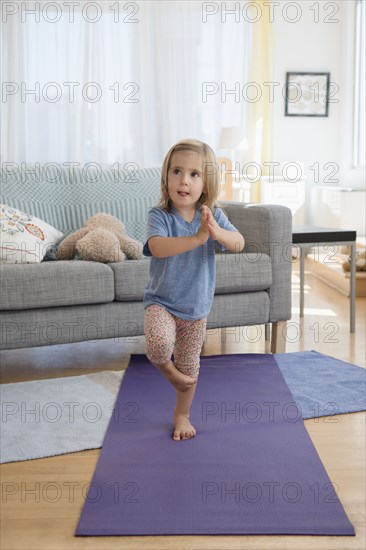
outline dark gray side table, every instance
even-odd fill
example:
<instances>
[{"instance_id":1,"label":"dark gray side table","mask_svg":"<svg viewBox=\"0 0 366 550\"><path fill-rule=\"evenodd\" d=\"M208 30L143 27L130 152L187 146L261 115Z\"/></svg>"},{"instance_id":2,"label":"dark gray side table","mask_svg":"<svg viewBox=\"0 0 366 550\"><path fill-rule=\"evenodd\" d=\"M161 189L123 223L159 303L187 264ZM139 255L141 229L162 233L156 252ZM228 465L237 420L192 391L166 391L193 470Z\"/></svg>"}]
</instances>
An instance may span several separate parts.
<instances>
[{"instance_id":1,"label":"dark gray side table","mask_svg":"<svg viewBox=\"0 0 366 550\"><path fill-rule=\"evenodd\" d=\"M349 245L351 248L350 261L350 332L355 333L355 318L356 296L356 239L357 233L355 230L351 230L332 228L305 225L303 226L293 226L292 233L292 244L300 249L300 317L304 316L304 271L306 251L315 245Z\"/></svg>"}]
</instances>

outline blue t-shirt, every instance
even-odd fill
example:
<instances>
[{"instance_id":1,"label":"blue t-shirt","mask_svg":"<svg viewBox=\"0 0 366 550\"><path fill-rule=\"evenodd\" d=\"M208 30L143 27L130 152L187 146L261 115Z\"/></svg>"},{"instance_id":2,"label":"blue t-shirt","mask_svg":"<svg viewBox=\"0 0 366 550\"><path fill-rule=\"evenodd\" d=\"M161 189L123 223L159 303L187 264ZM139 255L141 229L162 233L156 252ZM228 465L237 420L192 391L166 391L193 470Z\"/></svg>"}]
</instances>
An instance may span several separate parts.
<instances>
[{"instance_id":1,"label":"blue t-shirt","mask_svg":"<svg viewBox=\"0 0 366 550\"><path fill-rule=\"evenodd\" d=\"M157 258L152 256L148 244L149 238L154 236L169 237L179 237L194 236L199 229L201 217L201 210L197 209L193 221L189 222L183 219L173 206L171 214L158 207L149 208L148 215L147 240L143 249L144 256L151 256L150 271L150 280L145 289L144 298L144 309L153 304L160 305L173 314L185 320L194 320L206 317L211 309L215 288L216 265L215 258L215 246L219 246L222 250L226 248L209 237L206 243L190 251L165 258ZM229 231L237 231L220 208L215 208L214 217L219 226Z\"/></svg>"}]
</instances>

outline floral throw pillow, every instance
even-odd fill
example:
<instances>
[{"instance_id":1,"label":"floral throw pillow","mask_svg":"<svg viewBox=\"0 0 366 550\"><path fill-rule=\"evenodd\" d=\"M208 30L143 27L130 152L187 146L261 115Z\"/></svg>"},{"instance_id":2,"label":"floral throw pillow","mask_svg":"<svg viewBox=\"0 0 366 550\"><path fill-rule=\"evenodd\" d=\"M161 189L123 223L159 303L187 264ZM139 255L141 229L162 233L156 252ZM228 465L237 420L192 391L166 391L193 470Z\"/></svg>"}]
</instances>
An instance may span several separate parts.
<instances>
[{"instance_id":1,"label":"floral throw pillow","mask_svg":"<svg viewBox=\"0 0 366 550\"><path fill-rule=\"evenodd\" d=\"M58 239L64 235L60 231L38 218L22 211L4 204L0 204L0 237L1 241L0 252L0 262L5 264L10 263L38 263L42 261L50 247L56 243Z\"/></svg>"}]
</instances>

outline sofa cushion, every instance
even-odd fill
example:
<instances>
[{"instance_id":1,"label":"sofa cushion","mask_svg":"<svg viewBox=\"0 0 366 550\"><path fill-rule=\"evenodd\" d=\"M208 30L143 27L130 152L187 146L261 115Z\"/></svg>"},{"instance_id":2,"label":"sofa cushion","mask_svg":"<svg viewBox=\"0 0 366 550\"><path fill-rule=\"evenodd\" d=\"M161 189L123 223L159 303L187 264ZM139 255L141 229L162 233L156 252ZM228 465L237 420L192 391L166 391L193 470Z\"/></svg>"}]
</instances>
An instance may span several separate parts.
<instances>
[{"instance_id":1,"label":"sofa cushion","mask_svg":"<svg viewBox=\"0 0 366 550\"><path fill-rule=\"evenodd\" d=\"M144 290L148 282L149 278L150 258L144 258L140 260L130 260L122 262L107 264L114 271L115 285L115 301L141 301L143 298Z\"/></svg>"},{"instance_id":2,"label":"sofa cushion","mask_svg":"<svg viewBox=\"0 0 366 550\"><path fill-rule=\"evenodd\" d=\"M270 258L264 254L248 253L242 254L216 254L216 285L215 294L239 293L246 292L252 292L268 289L272 283L272 274ZM145 258L141 260L131 260L123 262L107 264L113 270L115 277L115 301L137 301L143 299L144 290L149 280L149 274L150 258Z\"/></svg>"},{"instance_id":3,"label":"sofa cushion","mask_svg":"<svg viewBox=\"0 0 366 550\"><path fill-rule=\"evenodd\" d=\"M216 285L215 294L239 293L244 292L254 292L268 289L272 284L272 271L270 258L268 255L260 253L227 253L216 255Z\"/></svg>"},{"instance_id":4,"label":"sofa cushion","mask_svg":"<svg viewBox=\"0 0 366 550\"><path fill-rule=\"evenodd\" d=\"M0 296L0 310L16 310L99 303L114 302L114 281L113 272L108 265L96 262L76 261L58 261L56 262L43 262L39 264L9 264L0 266L1 283Z\"/></svg>"}]
</instances>

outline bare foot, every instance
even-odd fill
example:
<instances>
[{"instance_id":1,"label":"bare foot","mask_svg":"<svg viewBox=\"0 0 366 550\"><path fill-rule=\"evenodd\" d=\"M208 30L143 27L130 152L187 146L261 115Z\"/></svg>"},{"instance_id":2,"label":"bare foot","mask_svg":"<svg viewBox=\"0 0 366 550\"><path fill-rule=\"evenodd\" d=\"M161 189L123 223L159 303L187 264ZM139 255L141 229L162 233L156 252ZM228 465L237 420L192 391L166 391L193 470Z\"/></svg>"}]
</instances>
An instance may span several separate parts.
<instances>
[{"instance_id":1,"label":"bare foot","mask_svg":"<svg viewBox=\"0 0 366 550\"><path fill-rule=\"evenodd\" d=\"M156 365L159 370L160 370L178 391L184 392L190 389L193 385L197 383L197 379L186 375L179 371L170 360L166 365Z\"/></svg>"},{"instance_id":2,"label":"bare foot","mask_svg":"<svg viewBox=\"0 0 366 550\"><path fill-rule=\"evenodd\" d=\"M174 430L173 439L175 440L188 439L196 436L196 431L190 422L189 417L182 414L174 414Z\"/></svg>"}]
</instances>

